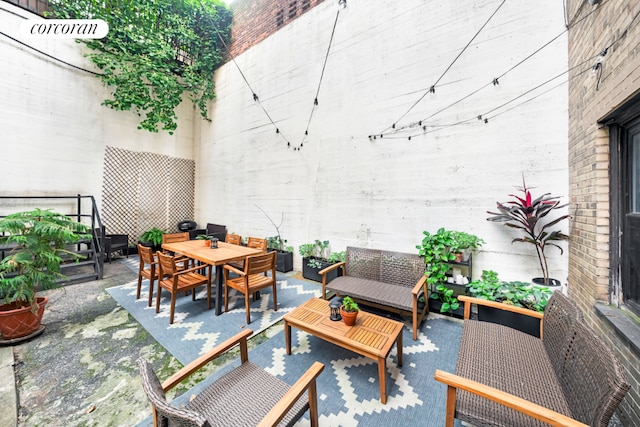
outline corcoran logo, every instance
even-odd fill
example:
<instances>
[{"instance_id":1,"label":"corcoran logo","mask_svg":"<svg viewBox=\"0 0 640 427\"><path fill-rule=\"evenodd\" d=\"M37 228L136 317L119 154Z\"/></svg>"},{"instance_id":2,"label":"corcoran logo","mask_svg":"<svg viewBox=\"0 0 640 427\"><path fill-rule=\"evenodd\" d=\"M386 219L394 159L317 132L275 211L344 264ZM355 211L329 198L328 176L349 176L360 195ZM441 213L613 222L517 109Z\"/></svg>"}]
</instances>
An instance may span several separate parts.
<instances>
[{"instance_id":1,"label":"corcoran logo","mask_svg":"<svg viewBox=\"0 0 640 427\"><path fill-rule=\"evenodd\" d=\"M20 26L20 33L24 36L28 37L49 38L73 38L77 39L88 38L98 39L103 38L108 34L109 27L106 21L99 19L40 19L38 20L27 20L22 22Z\"/></svg>"}]
</instances>

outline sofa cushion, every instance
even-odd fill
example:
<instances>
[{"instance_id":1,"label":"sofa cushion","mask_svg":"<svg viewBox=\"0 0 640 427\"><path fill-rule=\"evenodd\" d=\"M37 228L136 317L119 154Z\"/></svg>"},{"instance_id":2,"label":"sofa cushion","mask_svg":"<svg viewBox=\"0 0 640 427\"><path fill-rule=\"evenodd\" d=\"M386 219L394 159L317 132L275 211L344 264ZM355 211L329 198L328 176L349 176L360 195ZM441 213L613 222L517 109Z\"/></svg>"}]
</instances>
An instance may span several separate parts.
<instances>
[{"instance_id":1,"label":"sofa cushion","mask_svg":"<svg viewBox=\"0 0 640 427\"><path fill-rule=\"evenodd\" d=\"M327 289L335 292L340 295L348 295L354 298L403 310L407 310L411 311L413 306L411 288L394 285L372 280L349 276L341 276L334 279L326 285Z\"/></svg>"},{"instance_id":2,"label":"sofa cushion","mask_svg":"<svg viewBox=\"0 0 640 427\"><path fill-rule=\"evenodd\" d=\"M573 416L541 339L502 325L474 320L465 320L460 345L456 369L456 374L463 377L501 390L569 416ZM459 391L457 395L456 418L480 426L547 426L547 425L516 411L467 392Z\"/></svg>"}]
</instances>

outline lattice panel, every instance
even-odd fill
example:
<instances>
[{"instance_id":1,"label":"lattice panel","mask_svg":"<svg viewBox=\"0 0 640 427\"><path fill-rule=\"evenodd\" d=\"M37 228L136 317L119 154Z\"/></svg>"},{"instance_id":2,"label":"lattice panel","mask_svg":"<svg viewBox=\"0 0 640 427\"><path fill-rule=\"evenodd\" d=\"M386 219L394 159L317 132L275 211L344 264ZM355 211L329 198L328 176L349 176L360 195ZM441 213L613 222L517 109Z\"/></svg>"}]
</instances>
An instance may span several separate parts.
<instances>
[{"instance_id":1,"label":"lattice panel","mask_svg":"<svg viewBox=\"0 0 640 427\"><path fill-rule=\"evenodd\" d=\"M102 221L108 233L129 234L129 244L136 244L139 237L143 232L153 227L157 227L168 232L175 232L180 221L193 218L194 211L195 164L192 160L175 158L153 153L131 151L107 146L105 153L102 196Z\"/></svg>"}]
</instances>

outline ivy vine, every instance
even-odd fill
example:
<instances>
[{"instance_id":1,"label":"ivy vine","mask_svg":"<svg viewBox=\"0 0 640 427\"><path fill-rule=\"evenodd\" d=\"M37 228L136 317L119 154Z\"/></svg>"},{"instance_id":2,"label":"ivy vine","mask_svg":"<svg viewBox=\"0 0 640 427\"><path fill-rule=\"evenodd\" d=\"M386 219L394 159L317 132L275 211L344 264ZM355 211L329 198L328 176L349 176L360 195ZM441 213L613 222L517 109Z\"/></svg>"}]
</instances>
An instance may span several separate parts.
<instances>
[{"instance_id":1,"label":"ivy vine","mask_svg":"<svg viewBox=\"0 0 640 427\"><path fill-rule=\"evenodd\" d=\"M77 41L85 44L92 51L86 55L100 70L100 77L105 84L114 88L111 99L107 99L101 104L116 110L132 110L144 117L137 128L157 133L160 127L172 134L177 127L177 117L175 110L185 94L198 106L202 118L209 121L207 103L215 97L213 74L215 69L224 62L224 44L220 39L228 40L232 16L227 5L218 0L57 0L51 2L52 10L50 16L60 19L102 19L110 25L108 35L102 39L83 39Z\"/></svg>"}]
</instances>

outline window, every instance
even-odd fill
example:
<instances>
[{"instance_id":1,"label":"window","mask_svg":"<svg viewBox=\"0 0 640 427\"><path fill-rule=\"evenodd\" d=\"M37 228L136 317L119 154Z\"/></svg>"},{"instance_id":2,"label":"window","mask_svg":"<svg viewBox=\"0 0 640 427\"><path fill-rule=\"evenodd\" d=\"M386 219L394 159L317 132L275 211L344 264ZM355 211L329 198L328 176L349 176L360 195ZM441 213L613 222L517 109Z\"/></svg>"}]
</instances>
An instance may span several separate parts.
<instances>
[{"instance_id":1,"label":"window","mask_svg":"<svg viewBox=\"0 0 640 427\"><path fill-rule=\"evenodd\" d=\"M640 97L628 102L606 119L605 123L609 126L610 134L611 172L610 177L611 199L610 203L611 211L611 275L614 293L618 294L621 290L622 299L627 307L640 316Z\"/></svg>"}]
</instances>

